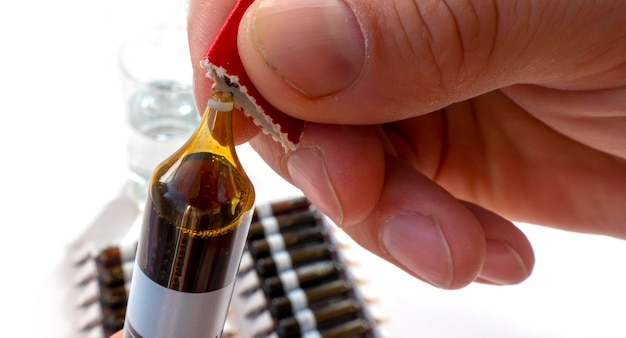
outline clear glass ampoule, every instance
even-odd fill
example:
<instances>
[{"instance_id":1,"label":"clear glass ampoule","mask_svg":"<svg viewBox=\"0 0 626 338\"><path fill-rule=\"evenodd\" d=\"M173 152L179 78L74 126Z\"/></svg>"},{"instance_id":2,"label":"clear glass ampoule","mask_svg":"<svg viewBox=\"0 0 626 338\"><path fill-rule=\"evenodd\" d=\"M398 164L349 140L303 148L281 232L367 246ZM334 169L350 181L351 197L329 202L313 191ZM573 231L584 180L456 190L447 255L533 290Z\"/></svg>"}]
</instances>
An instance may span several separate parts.
<instances>
[{"instance_id":1,"label":"clear glass ampoule","mask_svg":"<svg viewBox=\"0 0 626 338\"><path fill-rule=\"evenodd\" d=\"M145 338L166 337L220 337L226 317L239 265L245 245L254 207L255 192L237 157L232 134L231 112L233 108L232 94L223 92L213 92L209 105L197 129L184 146L156 168L151 178L143 225L139 241L124 329L124 338L141 337Z\"/></svg>"}]
</instances>

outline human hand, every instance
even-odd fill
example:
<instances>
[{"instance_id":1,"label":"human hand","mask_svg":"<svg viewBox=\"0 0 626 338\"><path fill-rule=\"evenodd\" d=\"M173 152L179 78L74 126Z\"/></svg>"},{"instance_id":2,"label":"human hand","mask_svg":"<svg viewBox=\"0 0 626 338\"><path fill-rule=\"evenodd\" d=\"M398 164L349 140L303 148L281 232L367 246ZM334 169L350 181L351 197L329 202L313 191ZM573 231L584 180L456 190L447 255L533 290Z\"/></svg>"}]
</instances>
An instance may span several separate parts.
<instances>
[{"instance_id":1,"label":"human hand","mask_svg":"<svg viewBox=\"0 0 626 338\"><path fill-rule=\"evenodd\" d=\"M510 221L530 222L570 230L626 238L626 92L626 1L546 1L456 2L395 0L391 2L355 0L258 0L251 6L240 27L238 43L242 61L253 82L266 99L282 111L307 122L296 151L288 153L240 117L235 123L240 141L247 139L276 172L302 190L308 198L363 246L423 280L441 288L454 289L475 281L496 284L510 284L522 281L530 274L534 261L532 249L525 236ZM189 23L190 48L195 71L195 92L199 108L206 102L210 84L198 64L235 1L191 0Z\"/></svg>"}]
</instances>

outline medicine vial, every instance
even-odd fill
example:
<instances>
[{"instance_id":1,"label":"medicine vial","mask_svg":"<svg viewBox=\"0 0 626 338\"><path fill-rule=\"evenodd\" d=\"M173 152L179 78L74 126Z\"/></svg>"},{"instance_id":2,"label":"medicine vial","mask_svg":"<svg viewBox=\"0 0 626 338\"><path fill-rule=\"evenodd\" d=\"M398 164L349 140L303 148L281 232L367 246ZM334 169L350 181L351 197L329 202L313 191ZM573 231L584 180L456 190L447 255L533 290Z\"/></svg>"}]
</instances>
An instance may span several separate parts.
<instances>
[{"instance_id":1,"label":"medicine vial","mask_svg":"<svg viewBox=\"0 0 626 338\"><path fill-rule=\"evenodd\" d=\"M302 211L297 213L275 216L265 217L253 222L250 227L249 240L260 239L272 234L293 230L294 228L316 226L320 221L319 213L312 211Z\"/></svg>"},{"instance_id":2,"label":"medicine vial","mask_svg":"<svg viewBox=\"0 0 626 338\"><path fill-rule=\"evenodd\" d=\"M251 254L258 259L269 256L270 254L278 252L282 250L291 249L301 246L308 245L314 243L320 243L324 242L326 235L325 230L317 226L304 229L300 231L295 231L284 233L277 233L271 234L262 239L251 241L249 241L248 248Z\"/></svg>"},{"instance_id":3,"label":"medicine vial","mask_svg":"<svg viewBox=\"0 0 626 338\"><path fill-rule=\"evenodd\" d=\"M335 302L319 309L305 309L297 311L293 316L279 320L276 326L276 330L279 337L288 337L301 336L306 332L312 330L321 330L335 326L338 323L347 322L347 321L358 318L358 314L361 309L360 303L352 299L346 299L344 300ZM347 316L349 320L345 320Z\"/></svg>"},{"instance_id":4,"label":"medicine vial","mask_svg":"<svg viewBox=\"0 0 626 338\"><path fill-rule=\"evenodd\" d=\"M268 278L276 275L280 272L301 266L314 262L327 260L331 260L331 255L335 252L335 248L330 243L320 243L289 250L282 250L272 254L270 256L259 259L256 264L256 271L259 276L263 278Z\"/></svg>"},{"instance_id":5,"label":"medicine vial","mask_svg":"<svg viewBox=\"0 0 626 338\"><path fill-rule=\"evenodd\" d=\"M282 318L293 315L295 312L311 306L322 301L328 302L335 301L338 297L346 295L351 291L352 285L347 281L342 279L338 279L320 285L305 289L298 288L289 292L284 296L273 298L269 305L270 312L274 318Z\"/></svg>"},{"instance_id":6,"label":"medicine vial","mask_svg":"<svg viewBox=\"0 0 626 338\"><path fill-rule=\"evenodd\" d=\"M194 133L181 148L157 167L151 177L142 228L138 245L124 328L124 338L187 337L220 337L225 323L237 273L246 242L254 208L255 191L236 154L232 132L232 113L234 102L230 93L217 91L212 94L207 109Z\"/></svg>"}]
</instances>

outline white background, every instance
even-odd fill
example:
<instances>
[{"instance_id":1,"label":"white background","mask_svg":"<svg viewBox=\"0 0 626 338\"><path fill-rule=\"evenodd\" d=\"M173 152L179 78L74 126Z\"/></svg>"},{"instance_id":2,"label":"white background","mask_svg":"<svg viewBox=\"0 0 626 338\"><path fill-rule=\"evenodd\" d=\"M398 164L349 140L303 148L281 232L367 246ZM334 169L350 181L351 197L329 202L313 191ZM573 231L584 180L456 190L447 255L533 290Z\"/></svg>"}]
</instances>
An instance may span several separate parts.
<instances>
[{"instance_id":1,"label":"white background","mask_svg":"<svg viewBox=\"0 0 626 338\"><path fill-rule=\"evenodd\" d=\"M150 16L150 3L127 0L89 1L68 0L2 1L0 5L0 157L0 210L1 214L0 249L0 302L4 311L0 319L2 337L81 337L71 334L73 314L67 303L73 292L68 271L63 268L70 244L91 225L102 223L99 217L119 195L125 180L125 141L116 54L119 44L131 29ZM380 297L380 305L389 318L389 331L399 337L626 337L626 242L609 238L568 233L527 225L521 225L535 246L537 261L534 274L523 284L507 287L473 285L458 291L442 291L424 284L372 257L364 255L359 258L371 278L369 286ZM260 201L298 194L297 190L277 178L245 146L239 152L256 185Z\"/></svg>"}]
</instances>

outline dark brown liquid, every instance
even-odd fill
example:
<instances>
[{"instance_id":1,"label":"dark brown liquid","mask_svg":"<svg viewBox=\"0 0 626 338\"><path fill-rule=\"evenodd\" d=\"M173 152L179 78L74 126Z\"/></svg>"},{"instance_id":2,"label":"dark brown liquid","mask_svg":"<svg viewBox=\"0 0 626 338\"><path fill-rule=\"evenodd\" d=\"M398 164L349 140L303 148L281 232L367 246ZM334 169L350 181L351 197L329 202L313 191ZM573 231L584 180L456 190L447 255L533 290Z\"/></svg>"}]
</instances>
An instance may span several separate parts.
<instances>
[{"instance_id":1,"label":"dark brown liquid","mask_svg":"<svg viewBox=\"0 0 626 338\"><path fill-rule=\"evenodd\" d=\"M272 215L270 216L278 216L289 213L306 210L310 208L311 204L309 200L304 197L299 197L270 203L270 207ZM255 222L260 218L259 217L258 213L254 213L252 221Z\"/></svg>"},{"instance_id":2,"label":"dark brown liquid","mask_svg":"<svg viewBox=\"0 0 626 338\"><path fill-rule=\"evenodd\" d=\"M120 265L116 266L112 266L107 269L98 269L98 279L99 283L108 286L114 286L123 284L130 281L126 279L125 270L128 267L124 265ZM124 264L132 264L132 262L128 262Z\"/></svg>"},{"instance_id":3,"label":"dark brown liquid","mask_svg":"<svg viewBox=\"0 0 626 338\"><path fill-rule=\"evenodd\" d=\"M317 244L325 241L326 237L325 231L320 227L313 227L307 228L298 231L294 231L272 234L268 236L281 237L284 243L285 249L292 249L307 244ZM253 240L248 243L248 247L251 254L257 259L266 257L271 253L272 248L267 237L261 239Z\"/></svg>"},{"instance_id":4,"label":"dark brown liquid","mask_svg":"<svg viewBox=\"0 0 626 338\"><path fill-rule=\"evenodd\" d=\"M321 243L308 246L282 251L288 253L290 257L290 266L283 267L282 269L288 269L300 267L308 263L323 261L330 261L332 258L332 253L336 250L328 243ZM269 256L258 260L255 267L258 275L263 278L267 278L273 276L282 271L273 256Z\"/></svg>"},{"instance_id":5,"label":"dark brown liquid","mask_svg":"<svg viewBox=\"0 0 626 338\"><path fill-rule=\"evenodd\" d=\"M285 214L275 217L275 220L279 227L278 231L282 232L294 230L298 228L311 227L316 226L321 220L318 212L308 210L306 211L301 211L291 214ZM251 224L249 234L249 240L254 240L263 238L270 234L266 232L263 222L267 222L267 217Z\"/></svg>"},{"instance_id":6,"label":"dark brown liquid","mask_svg":"<svg viewBox=\"0 0 626 338\"><path fill-rule=\"evenodd\" d=\"M351 288L350 284L345 281L340 279L309 288L305 290L308 307L312 308L326 300L325 304L327 304L329 300L335 300L339 297L348 294ZM294 312L302 308L293 308L290 300L287 295L271 299L269 307L270 312L274 318L282 318L293 315Z\"/></svg>"},{"instance_id":7,"label":"dark brown liquid","mask_svg":"<svg viewBox=\"0 0 626 338\"><path fill-rule=\"evenodd\" d=\"M320 333L323 338L336 338L355 337L359 337L364 338L375 337L371 333L371 325L365 320L360 318L349 322L344 323L328 329L320 331Z\"/></svg>"},{"instance_id":8,"label":"dark brown liquid","mask_svg":"<svg viewBox=\"0 0 626 338\"><path fill-rule=\"evenodd\" d=\"M122 329L124 325L125 314L127 309L124 307L114 309L103 307L103 315L102 324L104 331L105 336L108 337L113 334Z\"/></svg>"},{"instance_id":9,"label":"dark brown liquid","mask_svg":"<svg viewBox=\"0 0 626 338\"><path fill-rule=\"evenodd\" d=\"M130 249L124 249L118 246L110 247L103 250L95 257L95 261L97 266L101 266L108 267L112 265L119 265L125 261L130 261L134 260L135 256L133 255L129 257L123 257L122 252L125 251L135 252L137 244L136 243L129 245Z\"/></svg>"},{"instance_id":10,"label":"dark brown liquid","mask_svg":"<svg viewBox=\"0 0 626 338\"><path fill-rule=\"evenodd\" d=\"M127 303L128 297L128 290L130 287L130 285L121 285L116 287L108 288L102 288L100 291L100 296L99 300L102 305L107 306L113 308L121 307L125 307Z\"/></svg>"},{"instance_id":11,"label":"dark brown liquid","mask_svg":"<svg viewBox=\"0 0 626 338\"><path fill-rule=\"evenodd\" d=\"M246 241L252 211L254 194L250 182L222 156L204 152L190 154L183 158L176 169L172 170L167 167L155 173L151 185L137 257L137 263L144 273L152 280L165 287L182 292L206 292L219 289L234 282L241 257Z\"/></svg>"},{"instance_id":12,"label":"dark brown liquid","mask_svg":"<svg viewBox=\"0 0 626 338\"><path fill-rule=\"evenodd\" d=\"M331 280L343 278L341 275L342 271L342 267L336 263L328 261L323 261L308 265L295 269L299 284L299 287L304 288L322 284ZM262 288L268 298L272 298L284 295L291 290L285 286L279 276L274 276L264 280Z\"/></svg>"},{"instance_id":13,"label":"dark brown liquid","mask_svg":"<svg viewBox=\"0 0 626 338\"><path fill-rule=\"evenodd\" d=\"M361 310L359 304L351 299L333 303L323 308L312 311L316 321L316 329L324 329L334 326L338 323L346 322L352 319L355 315L355 314ZM294 337L301 333L300 323L296 317L290 317L279 320L276 326L276 331L280 337Z\"/></svg>"}]
</instances>

